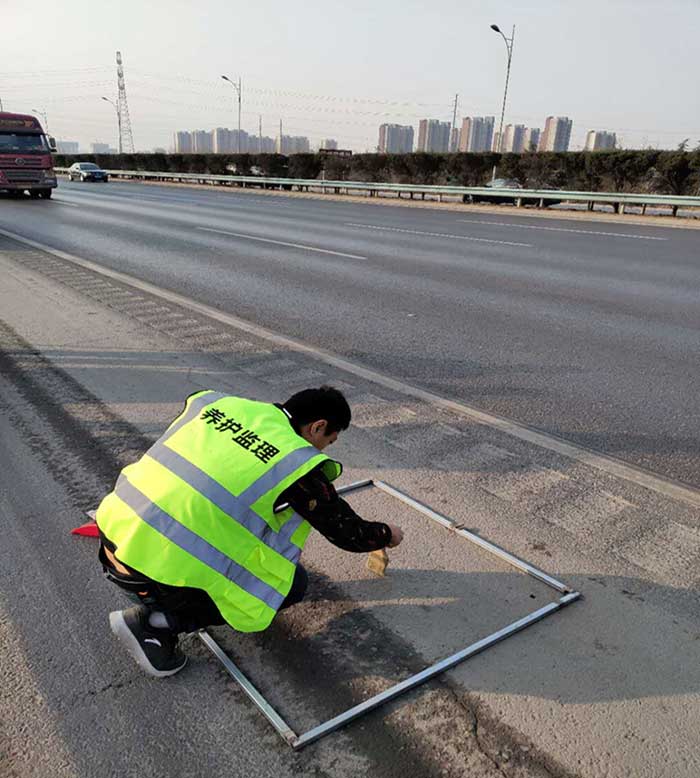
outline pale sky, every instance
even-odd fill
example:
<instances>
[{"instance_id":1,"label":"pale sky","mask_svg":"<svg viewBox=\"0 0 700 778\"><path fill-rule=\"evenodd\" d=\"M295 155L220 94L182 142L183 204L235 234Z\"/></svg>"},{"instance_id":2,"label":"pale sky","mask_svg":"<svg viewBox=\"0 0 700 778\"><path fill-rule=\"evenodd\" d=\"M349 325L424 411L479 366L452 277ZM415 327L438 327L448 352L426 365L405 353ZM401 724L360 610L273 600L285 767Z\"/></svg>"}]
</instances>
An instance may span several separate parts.
<instances>
[{"instance_id":1,"label":"pale sky","mask_svg":"<svg viewBox=\"0 0 700 778\"><path fill-rule=\"evenodd\" d=\"M282 118L284 134L308 135L314 145L327 136L358 152L374 149L381 122L417 125L421 117L451 120L454 95L459 94L458 122L466 115L500 115L506 67L506 46L489 25L496 22L507 35L517 26L505 121L541 128L547 115L566 115L573 119L572 150L582 145L588 129L615 130L625 146L674 147L686 137L694 147L700 142L700 0L584 0L503 0L375 1L181 0L0 0L0 97L5 111L46 111L50 132L61 140L116 143L116 112L99 97L117 98L115 50L122 51L130 116L137 150L171 146L173 131L237 126L234 89L219 78L223 73L243 81L242 128L256 134L261 114L264 134L275 137Z\"/></svg>"}]
</instances>

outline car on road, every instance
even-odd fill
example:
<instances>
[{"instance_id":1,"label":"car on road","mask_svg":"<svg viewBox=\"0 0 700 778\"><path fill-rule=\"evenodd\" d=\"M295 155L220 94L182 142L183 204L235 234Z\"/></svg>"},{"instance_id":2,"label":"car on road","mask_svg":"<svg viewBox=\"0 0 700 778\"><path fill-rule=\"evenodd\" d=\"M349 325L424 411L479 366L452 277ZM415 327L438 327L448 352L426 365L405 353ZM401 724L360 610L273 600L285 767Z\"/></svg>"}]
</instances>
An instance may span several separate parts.
<instances>
[{"instance_id":1,"label":"car on road","mask_svg":"<svg viewBox=\"0 0 700 778\"><path fill-rule=\"evenodd\" d=\"M70 181L78 180L83 181L98 181L107 182L109 177L107 172L94 163L84 162L79 162L73 164L68 170L68 177Z\"/></svg>"},{"instance_id":2,"label":"car on road","mask_svg":"<svg viewBox=\"0 0 700 778\"><path fill-rule=\"evenodd\" d=\"M486 183L484 189L510 189L515 190L512 196L508 194L496 195L479 194L465 195L464 201L473 203L484 202L494 204L514 204L520 197L522 205L539 205L541 198L523 197L516 191L524 189L520 182L515 179L495 179ZM553 198L545 198L542 202L544 206L559 204L561 200ZM555 187L547 186L540 186L539 190L549 190L556 191Z\"/></svg>"},{"instance_id":3,"label":"car on road","mask_svg":"<svg viewBox=\"0 0 700 778\"><path fill-rule=\"evenodd\" d=\"M502 195L473 194L468 196L470 198L470 202L474 203L483 202L495 204L512 203L516 201L518 195L514 193L514 196ZM486 183L484 188L489 189L511 189L516 190L524 188L516 179L495 179Z\"/></svg>"}]
</instances>

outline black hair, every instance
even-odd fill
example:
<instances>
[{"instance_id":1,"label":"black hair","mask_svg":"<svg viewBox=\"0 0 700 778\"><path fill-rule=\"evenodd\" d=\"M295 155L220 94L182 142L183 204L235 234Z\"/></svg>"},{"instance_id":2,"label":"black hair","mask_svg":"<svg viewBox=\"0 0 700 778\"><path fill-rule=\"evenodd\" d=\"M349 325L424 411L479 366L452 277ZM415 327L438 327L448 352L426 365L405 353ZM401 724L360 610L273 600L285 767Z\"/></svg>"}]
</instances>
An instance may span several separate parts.
<instances>
[{"instance_id":1,"label":"black hair","mask_svg":"<svg viewBox=\"0 0 700 778\"><path fill-rule=\"evenodd\" d=\"M338 389L325 385L318 388L309 388L296 393L283 404L284 409L290 414L293 427L298 433L303 425L322 419L327 420L328 424L326 434L331 434L348 428L351 418L351 410L345 397Z\"/></svg>"}]
</instances>

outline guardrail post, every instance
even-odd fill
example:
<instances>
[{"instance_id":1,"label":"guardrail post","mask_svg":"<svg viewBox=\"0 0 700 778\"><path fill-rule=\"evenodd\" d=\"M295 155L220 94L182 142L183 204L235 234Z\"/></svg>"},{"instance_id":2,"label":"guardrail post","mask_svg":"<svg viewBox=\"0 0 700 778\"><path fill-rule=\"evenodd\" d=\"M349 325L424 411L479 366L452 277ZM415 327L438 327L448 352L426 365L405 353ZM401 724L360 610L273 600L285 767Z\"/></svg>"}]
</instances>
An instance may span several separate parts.
<instances>
[{"instance_id":1,"label":"guardrail post","mask_svg":"<svg viewBox=\"0 0 700 778\"><path fill-rule=\"evenodd\" d=\"M678 208L678 206L677 205L673 205L672 208L672 216L675 217L677 216Z\"/></svg>"},{"instance_id":2,"label":"guardrail post","mask_svg":"<svg viewBox=\"0 0 700 778\"><path fill-rule=\"evenodd\" d=\"M516 198L516 207L520 208L521 206L522 208L522 199L523 198L520 197Z\"/></svg>"},{"instance_id":3,"label":"guardrail post","mask_svg":"<svg viewBox=\"0 0 700 778\"><path fill-rule=\"evenodd\" d=\"M624 202L620 204L619 213L622 215L626 214L625 213L625 208L626 204Z\"/></svg>"},{"instance_id":4,"label":"guardrail post","mask_svg":"<svg viewBox=\"0 0 700 778\"><path fill-rule=\"evenodd\" d=\"M544 198L540 198L539 200L538 207L539 208L544 208Z\"/></svg>"},{"instance_id":5,"label":"guardrail post","mask_svg":"<svg viewBox=\"0 0 700 778\"><path fill-rule=\"evenodd\" d=\"M588 201L587 206L587 210L589 211L593 211L594 209L594 205L595 205L594 201Z\"/></svg>"}]
</instances>

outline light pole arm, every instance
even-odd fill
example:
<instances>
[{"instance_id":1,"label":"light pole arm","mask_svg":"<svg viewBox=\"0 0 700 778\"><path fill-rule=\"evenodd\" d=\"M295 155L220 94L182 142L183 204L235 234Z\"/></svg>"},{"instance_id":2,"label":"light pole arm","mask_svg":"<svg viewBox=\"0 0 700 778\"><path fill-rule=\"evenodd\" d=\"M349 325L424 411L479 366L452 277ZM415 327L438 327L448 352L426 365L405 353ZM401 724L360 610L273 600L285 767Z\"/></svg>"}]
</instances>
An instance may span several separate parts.
<instances>
[{"instance_id":1,"label":"light pole arm","mask_svg":"<svg viewBox=\"0 0 700 778\"><path fill-rule=\"evenodd\" d=\"M242 85L240 75L237 83L226 76L222 74L221 78L231 84L237 92L238 112L238 123L237 146L237 153L241 154L241 114L242 92Z\"/></svg>"},{"instance_id":2,"label":"light pole arm","mask_svg":"<svg viewBox=\"0 0 700 778\"><path fill-rule=\"evenodd\" d=\"M117 116L118 130L118 149L120 156L122 153L122 142L121 119L121 115L118 104L108 98L103 96L102 99L110 104L114 107Z\"/></svg>"},{"instance_id":3,"label":"light pole arm","mask_svg":"<svg viewBox=\"0 0 700 778\"><path fill-rule=\"evenodd\" d=\"M515 27L514 25L512 36L510 39L505 36L503 32L499 30L507 49L507 68L505 85L501 116L499 128L499 137L498 150L500 154L503 150L503 126L504 118L509 82L509 78L511 66Z\"/></svg>"}]
</instances>

